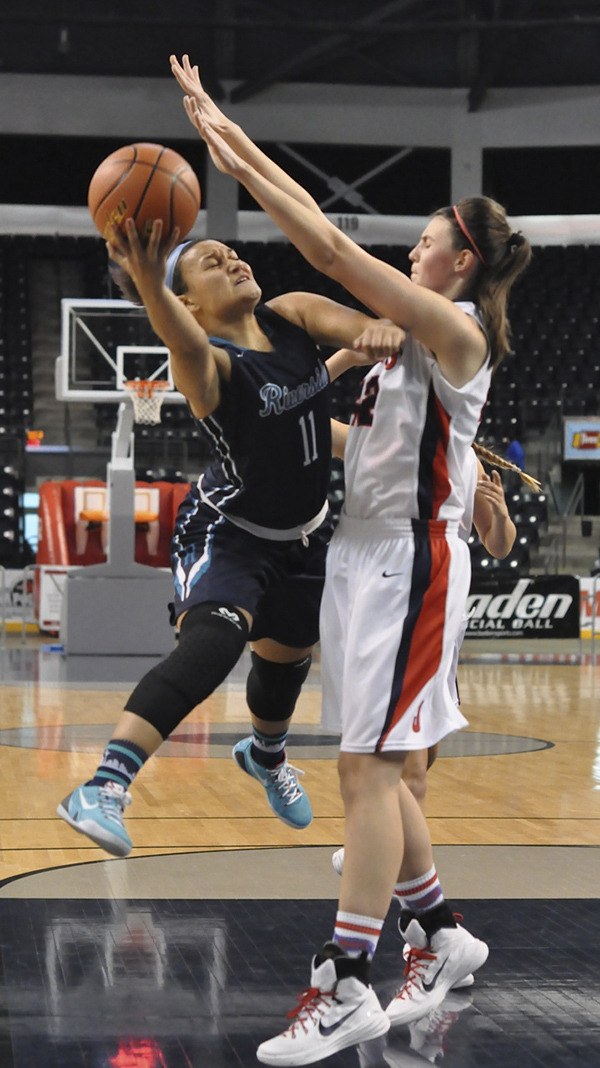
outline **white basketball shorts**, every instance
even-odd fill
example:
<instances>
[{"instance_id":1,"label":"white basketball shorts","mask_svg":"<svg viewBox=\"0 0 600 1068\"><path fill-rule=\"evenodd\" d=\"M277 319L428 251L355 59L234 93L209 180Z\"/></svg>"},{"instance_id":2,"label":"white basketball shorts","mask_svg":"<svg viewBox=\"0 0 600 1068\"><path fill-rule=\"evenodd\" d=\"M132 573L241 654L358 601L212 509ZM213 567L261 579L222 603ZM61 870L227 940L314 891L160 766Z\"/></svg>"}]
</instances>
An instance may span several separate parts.
<instances>
[{"instance_id":1,"label":"white basketball shorts","mask_svg":"<svg viewBox=\"0 0 600 1068\"><path fill-rule=\"evenodd\" d=\"M448 734L469 725L454 700L455 659L462 636L462 623L470 582L470 557L468 547L451 524L440 521L396 521L351 519L343 514L329 547L320 622L323 699L322 727L333 732L341 730L341 751L363 753L415 750L431 747Z\"/></svg>"}]
</instances>

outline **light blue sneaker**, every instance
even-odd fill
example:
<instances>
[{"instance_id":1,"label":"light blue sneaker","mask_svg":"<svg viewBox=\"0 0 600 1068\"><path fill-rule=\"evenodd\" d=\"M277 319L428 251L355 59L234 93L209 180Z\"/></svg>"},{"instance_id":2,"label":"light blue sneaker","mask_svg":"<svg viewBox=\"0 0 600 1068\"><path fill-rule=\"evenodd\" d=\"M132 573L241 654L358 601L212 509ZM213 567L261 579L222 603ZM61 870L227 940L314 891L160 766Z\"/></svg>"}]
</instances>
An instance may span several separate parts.
<instances>
[{"instance_id":1,"label":"light blue sneaker","mask_svg":"<svg viewBox=\"0 0 600 1068\"><path fill-rule=\"evenodd\" d=\"M123 811L131 802L131 797L122 785L110 780L103 786L80 786L65 798L57 807L57 814L77 831L86 835L99 846L112 855L123 857L128 855L132 848L132 842L123 824Z\"/></svg>"},{"instance_id":2,"label":"light blue sneaker","mask_svg":"<svg viewBox=\"0 0 600 1068\"><path fill-rule=\"evenodd\" d=\"M285 760L283 764L271 770L258 765L251 757L252 736L239 741L233 748L232 754L239 766L248 774L258 780L265 789L270 807L282 821L293 828L300 829L307 827L312 819L312 809L308 797L298 781L297 774L304 774L300 769L296 769Z\"/></svg>"}]
</instances>

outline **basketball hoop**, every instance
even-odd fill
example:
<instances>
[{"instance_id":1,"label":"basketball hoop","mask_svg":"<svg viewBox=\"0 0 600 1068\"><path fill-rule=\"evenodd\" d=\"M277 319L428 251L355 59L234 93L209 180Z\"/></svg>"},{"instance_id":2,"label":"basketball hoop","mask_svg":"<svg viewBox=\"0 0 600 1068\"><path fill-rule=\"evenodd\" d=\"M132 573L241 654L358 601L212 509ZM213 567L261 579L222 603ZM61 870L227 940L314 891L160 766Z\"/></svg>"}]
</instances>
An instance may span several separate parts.
<instances>
[{"instance_id":1,"label":"basketball hoop","mask_svg":"<svg viewBox=\"0 0 600 1068\"><path fill-rule=\"evenodd\" d=\"M134 410L134 420L136 424L151 425L159 424L161 420L161 408L166 392L170 387L169 381L161 380L147 380L137 379L123 382L123 388L128 391L132 401Z\"/></svg>"}]
</instances>

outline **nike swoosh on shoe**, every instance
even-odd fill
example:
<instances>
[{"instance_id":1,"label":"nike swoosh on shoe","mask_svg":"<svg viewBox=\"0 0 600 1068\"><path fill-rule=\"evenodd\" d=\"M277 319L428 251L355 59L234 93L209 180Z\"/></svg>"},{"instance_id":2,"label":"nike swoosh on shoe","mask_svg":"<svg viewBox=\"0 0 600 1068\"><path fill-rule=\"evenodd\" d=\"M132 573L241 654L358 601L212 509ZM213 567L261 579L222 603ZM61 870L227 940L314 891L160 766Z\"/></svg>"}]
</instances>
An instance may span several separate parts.
<instances>
[{"instance_id":1,"label":"nike swoosh on shoe","mask_svg":"<svg viewBox=\"0 0 600 1068\"><path fill-rule=\"evenodd\" d=\"M447 962L445 960L434 976L432 980L428 984L423 978L422 983L423 989L427 992L433 990L441 973L445 967Z\"/></svg>"},{"instance_id":2,"label":"nike swoosh on shoe","mask_svg":"<svg viewBox=\"0 0 600 1068\"><path fill-rule=\"evenodd\" d=\"M362 1005L360 1004L335 1023L328 1026L324 1025L322 1021L319 1021L319 1031L322 1036L326 1037L334 1032L353 1015L354 1015Z\"/></svg>"}]
</instances>

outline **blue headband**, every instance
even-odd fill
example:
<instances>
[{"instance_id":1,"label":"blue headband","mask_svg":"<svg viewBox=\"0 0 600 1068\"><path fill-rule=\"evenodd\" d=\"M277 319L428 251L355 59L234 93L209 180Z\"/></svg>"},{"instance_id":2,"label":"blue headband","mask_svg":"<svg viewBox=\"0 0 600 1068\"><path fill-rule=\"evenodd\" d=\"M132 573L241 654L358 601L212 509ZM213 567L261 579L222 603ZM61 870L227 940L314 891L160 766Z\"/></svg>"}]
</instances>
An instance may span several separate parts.
<instances>
[{"instance_id":1,"label":"blue headband","mask_svg":"<svg viewBox=\"0 0 600 1068\"><path fill-rule=\"evenodd\" d=\"M175 271L180 257L185 248L194 243L193 241L189 240L177 245L169 255L166 262L165 284L168 289L172 290Z\"/></svg>"}]
</instances>

